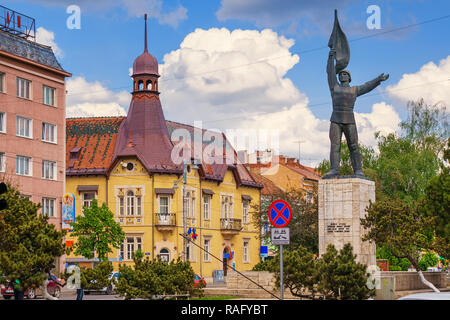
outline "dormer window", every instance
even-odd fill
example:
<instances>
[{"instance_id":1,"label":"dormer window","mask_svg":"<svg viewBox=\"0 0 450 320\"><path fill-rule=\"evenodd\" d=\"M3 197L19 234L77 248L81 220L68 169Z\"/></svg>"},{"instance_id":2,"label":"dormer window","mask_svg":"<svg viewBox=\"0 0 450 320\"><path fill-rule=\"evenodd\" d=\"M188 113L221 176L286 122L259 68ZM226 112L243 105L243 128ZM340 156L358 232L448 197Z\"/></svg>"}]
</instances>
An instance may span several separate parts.
<instances>
[{"instance_id":1,"label":"dormer window","mask_svg":"<svg viewBox=\"0 0 450 320\"><path fill-rule=\"evenodd\" d=\"M77 159L78 161L81 151L81 147L75 147L71 150L70 151L70 160L76 161Z\"/></svg>"}]
</instances>

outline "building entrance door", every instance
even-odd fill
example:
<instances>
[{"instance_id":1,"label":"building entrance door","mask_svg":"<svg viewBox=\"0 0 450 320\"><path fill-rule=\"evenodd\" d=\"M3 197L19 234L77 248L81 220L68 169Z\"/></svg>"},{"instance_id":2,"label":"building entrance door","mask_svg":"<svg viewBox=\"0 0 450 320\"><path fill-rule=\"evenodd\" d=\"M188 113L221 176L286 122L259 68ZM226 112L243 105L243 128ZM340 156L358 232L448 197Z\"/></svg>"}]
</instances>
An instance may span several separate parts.
<instances>
[{"instance_id":1,"label":"building entrance door","mask_svg":"<svg viewBox=\"0 0 450 320\"><path fill-rule=\"evenodd\" d=\"M223 253L222 260L223 258L223 268L224 276L227 276L228 267L226 266L230 264L230 261L231 251L229 247L225 247Z\"/></svg>"}]
</instances>

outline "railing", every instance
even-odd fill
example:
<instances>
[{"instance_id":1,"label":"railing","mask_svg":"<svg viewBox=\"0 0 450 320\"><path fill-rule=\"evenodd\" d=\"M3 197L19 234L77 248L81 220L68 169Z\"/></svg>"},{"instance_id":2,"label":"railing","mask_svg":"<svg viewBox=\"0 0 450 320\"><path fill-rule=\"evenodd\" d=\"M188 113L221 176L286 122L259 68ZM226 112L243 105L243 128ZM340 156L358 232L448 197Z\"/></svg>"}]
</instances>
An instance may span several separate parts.
<instances>
[{"instance_id":1,"label":"railing","mask_svg":"<svg viewBox=\"0 0 450 320\"><path fill-rule=\"evenodd\" d=\"M242 223L241 219L223 218L221 218L220 221L220 229L223 231L233 231L237 232L242 230Z\"/></svg>"},{"instance_id":2,"label":"railing","mask_svg":"<svg viewBox=\"0 0 450 320\"><path fill-rule=\"evenodd\" d=\"M164 227L167 226L176 226L176 214L174 213L155 213L155 225Z\"/></svg>"}]
</instances>

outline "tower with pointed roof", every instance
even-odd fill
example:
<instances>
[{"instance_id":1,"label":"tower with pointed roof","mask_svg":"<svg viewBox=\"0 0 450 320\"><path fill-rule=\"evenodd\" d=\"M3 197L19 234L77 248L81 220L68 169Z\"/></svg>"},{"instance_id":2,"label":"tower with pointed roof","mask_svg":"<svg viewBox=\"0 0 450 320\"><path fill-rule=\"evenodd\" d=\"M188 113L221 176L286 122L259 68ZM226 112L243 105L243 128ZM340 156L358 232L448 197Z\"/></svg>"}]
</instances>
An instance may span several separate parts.
<instances>
[{"instance_id":1,"label":"tower with pointed roof","mask_svg":"<svg viewBox=\"0 0 450 320\"><path fill-rule=\"evenodd\" d=\"M145 43L144 52L134 61L132 78L133 82L132 98L127 117L123 122L120 128L113 159L112 168L121 157L128 157L133 156L138 158L149 173L182 173L183 168L179 165L175 165L171 159L171 154L173 147L166 124L159 96L158 87L158 63L155 57L148 53L147 36L147 15L145 15Z\"/></svg>"}]
</instances>

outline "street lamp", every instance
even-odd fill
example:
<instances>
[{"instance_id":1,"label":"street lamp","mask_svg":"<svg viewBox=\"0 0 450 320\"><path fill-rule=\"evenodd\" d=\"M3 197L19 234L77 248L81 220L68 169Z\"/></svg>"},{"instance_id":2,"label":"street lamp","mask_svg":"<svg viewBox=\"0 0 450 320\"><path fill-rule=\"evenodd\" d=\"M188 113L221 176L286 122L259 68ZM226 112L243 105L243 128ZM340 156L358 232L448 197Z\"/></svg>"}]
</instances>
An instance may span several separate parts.
<instances>
[{"instance_id":1,"label":"street lamp","mask_svg":"<svg viewBox=\"0 0 450 320\"><path fill-rule=\"evenodd\" d=\"M183 225L183 231L184 229L183 236L183 260L185 263L188 259L187 260L186 244L186 240L184 236L186 236L187 230L187 222L185 210L185 197L186 193L185 192L187 180L187 170L188 166L184 160L183 167L183 178L174 181L174 185L173 188L177 190L178 186L177 183L182 182L183 182L183 186L182 193L183 194L182 199L182 205Z\"/></svg>"},{"instance_id":2,"label":"street lamp","mask_svg":"<svg viewBox=\"0 0 450 320\"><path fill-rule=\"evenodd\" d=\"M191 167L191 165L186 163L186 160L184 160L183 165L183 178L181 179L175 180L174 183L173 188L176 189L178 188L178 183L183 182L183 188L182 193L183 191L182 203L183 225L183 231L184 229L183 238L183 257L185 263L188 259L187 255L186 246L187 242L185 238L187 233L187 214L188 214L185 210L186 192L187 176L188 170L190 173ZM197 163L198 161L194 159L193 164L193 169L197 169L199 168Z\"/></svg>"}]
</instances>

